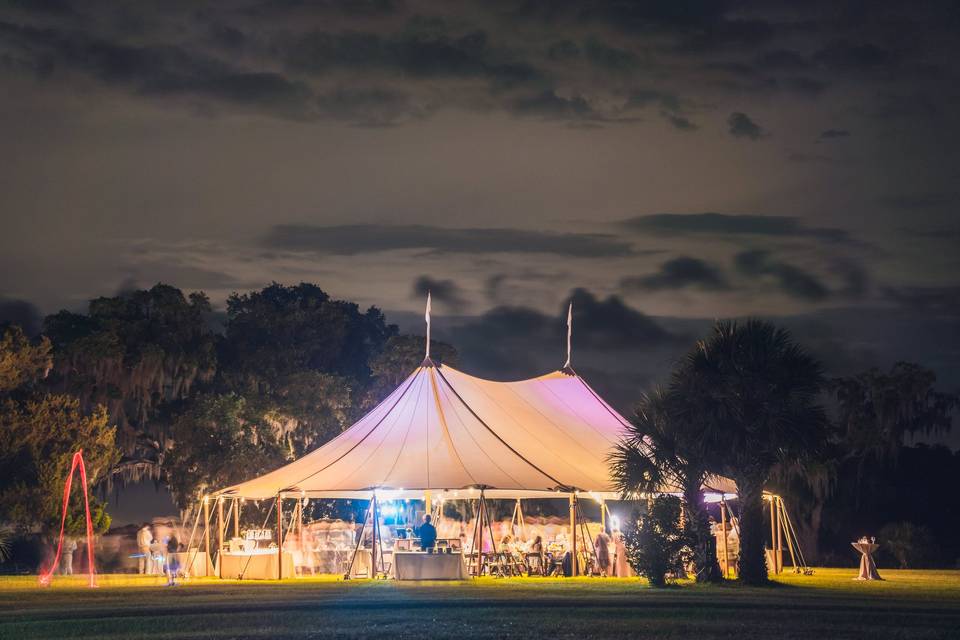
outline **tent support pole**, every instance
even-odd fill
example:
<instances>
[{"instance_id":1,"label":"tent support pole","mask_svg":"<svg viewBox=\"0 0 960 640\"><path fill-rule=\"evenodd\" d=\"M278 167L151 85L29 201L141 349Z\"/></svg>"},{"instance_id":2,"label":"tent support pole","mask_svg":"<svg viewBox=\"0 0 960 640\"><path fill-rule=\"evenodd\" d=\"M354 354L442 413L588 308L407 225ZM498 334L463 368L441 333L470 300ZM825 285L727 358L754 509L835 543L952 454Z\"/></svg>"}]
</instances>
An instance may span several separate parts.
<instances>
[{"instance_id":1,"label":"tent support pole","mask_svg":"<svg viewBox=\"0 0 960 640\"><path fill-rule=\"evenodd\" d=\"M483 536L481 519L482 515L482 505L483 493L481 489L481 499L477 502L474 533L472 537L473 549L477 554L477 560L475 570L475 577L480 577L482 569L482 536Z\"/></svg>"},{"instance_id":2,"label":"tent support pole","mask_svg":"<svg viewBox=\"0 0 960 640\"><path fill-rule=\"evenodd\" d=\"M205 542L205 552L206 558L205 565L205 575L208 576L212 575L212 560L210 546L210 524L209 501L208 496L203 496L203 502L204 520L205 526L204 530Z\"/></svg>"},{"instance_id":3,"label":"tent support pole","mask_svg":"<svg viewBox=\"0 0 960 640\"><path fill-rule=\"evenodd\" d=\"M776 553L777 573L783 573L782 544L782 528L779 515L781 501L778 495L774 497L776 508L777 517L776 538Z\"/></svg>"},{"instance_id":4,"label":"tent support pole","mask_svg":"<svg viewBox=\"0 0 960 640\"><path fill-rule=\"evenodd\" d=\"M522 504L520 499L518 497L517 502L517 507L518 517L520 530L524 541L528 540L527 539L527 535L525 527L525 520L524 515L522 509Z\"/></svg>"},{"instance_id":5,"label":"tent support pole","mask_svg":"<svg viewBox=\"0 0 960 640\"><path fill-rule=\"evenodd\" d=\"M729 578L729 561L727 535L726 505L725 498L721 498L721 523L722 545L722 551L723 557L722 561L724 578Z\"/></svg>"},{"instance_id":6,"label":"tent support pole","mask_svg":"<svg viewBox=\"0 0 960 640\"><path fill-rule=\"evenodd\" d=\"M217 497L217 524L218 544L217 549L219 558L222 553L223 549L223 526L224 522L223 501L222 497ZM218 577L222 579L222 561L219 565Z\"/></svg>"},{"instance_id":7,"label":"tent support pole","mask_svg":"<svg viewBox=\"0 0 960 640\"><path fill-rule=\"evenodd\" d=\"M576 523L576 495L572 493L569 497L569 512L571 535L571 551L572 555L571 560L571 572L573 577L578 576L577 540Z\"/></svg>"},{"instance_id":8,"label":"tent support pole","mask_svg":"<svg viewBox=\"0 0 960 640\"><path fill-rule=\"evenodd\" d=\"M601 530L605 533L607 532L606 521L606 504L604 499L600 499L600 504L601 526Z\"/></svg>"},{"instance_id":9,"label":"tent support pole","mask_svg":"<svg viewBox=\"0 0 960 640\"><path fill-rule=\"evenodd\" d=\"M775 503L775 496L771 494L770 499L770 522L771 544L770 546L771 552L772 567L774 574L779 573L777 566L776 551L776 516L775 512L776 508Z\"/></svg>"},{"instance_id":10,"label":"tent support pole","mask_svg":"<svg viewBox=\"0 0 960 640\"><path fill-rule=\"evenodd\" d=\"M362 545L363 539L363 535L365 531L367 518L370 516L370 509L369 505L366 513L365 513L356 545L344 577L345 580L349 580L351 575L352 569L355 563L357 554Z\"/></svg>"},{"instance_id":11,"label":"tent support pole","mask_svg":"<svg viewBox=\"0 0 960 640\"><path fill-rule=\"evenodd\" d=\"M240 498L234 498L234 537L239 539L240 535L239 519L240 515Z\"/></svg>"},{"instance_id":12,"label":"tent support pole","mask_svg":"<svg viewBox=\"0 0 960 640\"><path fill-rule=\"evenodd\" d=\"M192 574L193 565L198 551L194 551L191 558L190 552L199 521L201 511L198 505L195 516L194 522L188 542L186 547L188 552L187 557L187 563L185 569L192 578Z\"/></svg>"},{"instance_id":13,"label":"tent support pole","mask_svg":"<svg viewBox=\"0 0 960 640\"><path fill-rule=\"evenodd\" d=\"M580 545L587 554L591 548L593 551L593 558L595 561L598 557L595 540L590 538L587 521L578 500L576 508L579 530L581 537L581 541ZM586 573L590 565L584 567L584 572Z\"/></svg>"},{"instance_id":14,"label":"tent support pole","mask_svg":"<svg viewBox=\"0 0 960 640\"><path fill-rule=\"evenodd\" d=\"M278 560L278 580L283 580L282 569L283 541L282 514L282 496L278 493L276 502L277 512L277 538Z\"/></svg>"}]
</instances>

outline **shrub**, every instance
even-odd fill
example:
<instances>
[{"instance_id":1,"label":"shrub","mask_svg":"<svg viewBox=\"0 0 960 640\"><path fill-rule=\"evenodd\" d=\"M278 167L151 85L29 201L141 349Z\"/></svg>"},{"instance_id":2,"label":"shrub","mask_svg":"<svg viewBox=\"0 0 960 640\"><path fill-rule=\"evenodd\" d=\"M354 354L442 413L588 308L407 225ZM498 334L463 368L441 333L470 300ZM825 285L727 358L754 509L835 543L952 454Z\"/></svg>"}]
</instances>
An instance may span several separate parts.
<instances>
[{"instance_id":1,"label":"shrub","mask_svg":"<svg viewBox=\"0 0 960 640\"><path fill-rule=\"evenodd\" d=\"M930 530L924 526L918 526L909 522L899 522L885 524L880 530L877 537L883 551L894 559L900 569L925 567L936 561L937 555L936 543Z\"/></svg>"},{"instance_id":2,"label":"shrub","mask_svg":"<svg viewBox=\"0 0 960 640\"><path fill-rule=\"evenodd\" d=\"M646 513L636 510L625 524L624 533L628 561L637 573L646 576L652 586L661 587L666 584L668 576L684 576L684 565L688 556L679 522L681 503L676 496L660 496L648 501Z\"/></svg>"}]
</instances>

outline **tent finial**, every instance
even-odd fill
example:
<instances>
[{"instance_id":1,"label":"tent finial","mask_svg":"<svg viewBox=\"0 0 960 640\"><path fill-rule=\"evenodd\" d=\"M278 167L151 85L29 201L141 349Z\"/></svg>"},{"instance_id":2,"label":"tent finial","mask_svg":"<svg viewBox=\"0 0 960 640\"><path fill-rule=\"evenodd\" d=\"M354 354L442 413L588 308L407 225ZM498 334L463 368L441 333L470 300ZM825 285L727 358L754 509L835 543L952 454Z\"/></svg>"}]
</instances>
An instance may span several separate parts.
<instances>
[{"instance_id":1,"label":"tent finial","mask_svg":"<svg viewBox=\"0 0 960 640\"><path fill-rule=\"evenodd\" d=\"M425 314L426 328L426 341L425 358L430 359L430 345L431 323L431 293L428 291Z\"/></svg>"},{"instance_id":2,"label":"tent finial","mask_svg":"<svg viewBox=\"0 0 960 640\"><path fill-rule=\"evenodd\" d=\"M568 308L567 325L567 357L564 365L564 369L570 368L571 364L571 349L572 327L572 301L571 301Z\"/></svg>"}]
</instances>

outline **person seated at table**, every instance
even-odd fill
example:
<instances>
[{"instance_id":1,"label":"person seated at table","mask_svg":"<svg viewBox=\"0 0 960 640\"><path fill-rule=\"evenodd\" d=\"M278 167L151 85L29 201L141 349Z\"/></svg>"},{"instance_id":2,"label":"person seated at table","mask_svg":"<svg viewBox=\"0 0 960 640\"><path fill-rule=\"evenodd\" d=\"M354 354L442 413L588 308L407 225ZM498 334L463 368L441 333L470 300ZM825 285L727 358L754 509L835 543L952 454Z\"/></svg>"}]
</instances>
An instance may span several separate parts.
<instances>
[{"instance_id":1,"label":"person seated at table","mask_svg":"<svg viewBox=\"0 0 960 640\"><path fill-rule=\"evenodd\" d=\"M424 522L421 526L419 532L421 548L426 551L432 552L436 543L437 533L436 529L432 523L431 525L432 516L428 514L424 516Z\"/></svg>"}]
</instances>

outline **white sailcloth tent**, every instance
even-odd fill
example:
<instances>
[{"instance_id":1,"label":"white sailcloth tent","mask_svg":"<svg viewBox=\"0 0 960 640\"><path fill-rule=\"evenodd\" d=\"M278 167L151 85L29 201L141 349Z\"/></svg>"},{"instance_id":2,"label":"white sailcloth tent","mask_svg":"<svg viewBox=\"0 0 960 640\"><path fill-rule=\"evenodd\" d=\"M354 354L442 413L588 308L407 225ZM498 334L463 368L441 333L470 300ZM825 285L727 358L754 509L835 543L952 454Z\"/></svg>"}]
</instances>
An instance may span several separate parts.
<instances>
[{"instance_id":1,"label":"white sailcloth tent","mask_svg":"<svg viewBox=\"0 0 960 640\"><path fill-rule=\"evenodd\" d=\"M611 482L608 456L625 431L627 422L569 367L535 378L513 382L496 382L471 376L452 367L435 363L429 357L391 394L367 415L324 446L277 470L226 489L216 495L252 499L292 496L368 499L373 491L390 498L421 498L427 490L435 495L468 498L471 490L483 489L488 498L549 498L581 493L608 500L619 498ZM727 491L730 487L710 487Z\"/></svg>"},{"instance_id":2,"label":"white sailcloth tent","mask_svg":"<svg viewBox=\"0 0 960 640\"><path fill-rule=\"evenodd\" d=\"M216 493L219 498L321 497L365 500L376 494L387 498L417 499L433 493L439 497L466 498L481 489L488 498L545 498L587 494L598 500L619 499L611 481L609 457L629 423L596 393L571 367L572 303L567 315L567 358L563 369L538 377L514 382L497 382L478 378L433 361L430 356L431 300L428 293L425 317L427 331L424 361L394 392L352 426L323 446L282 468ZM727 493L735 490L731 481L720 478L706 488Z\"/></svg>"}]
</instances>

